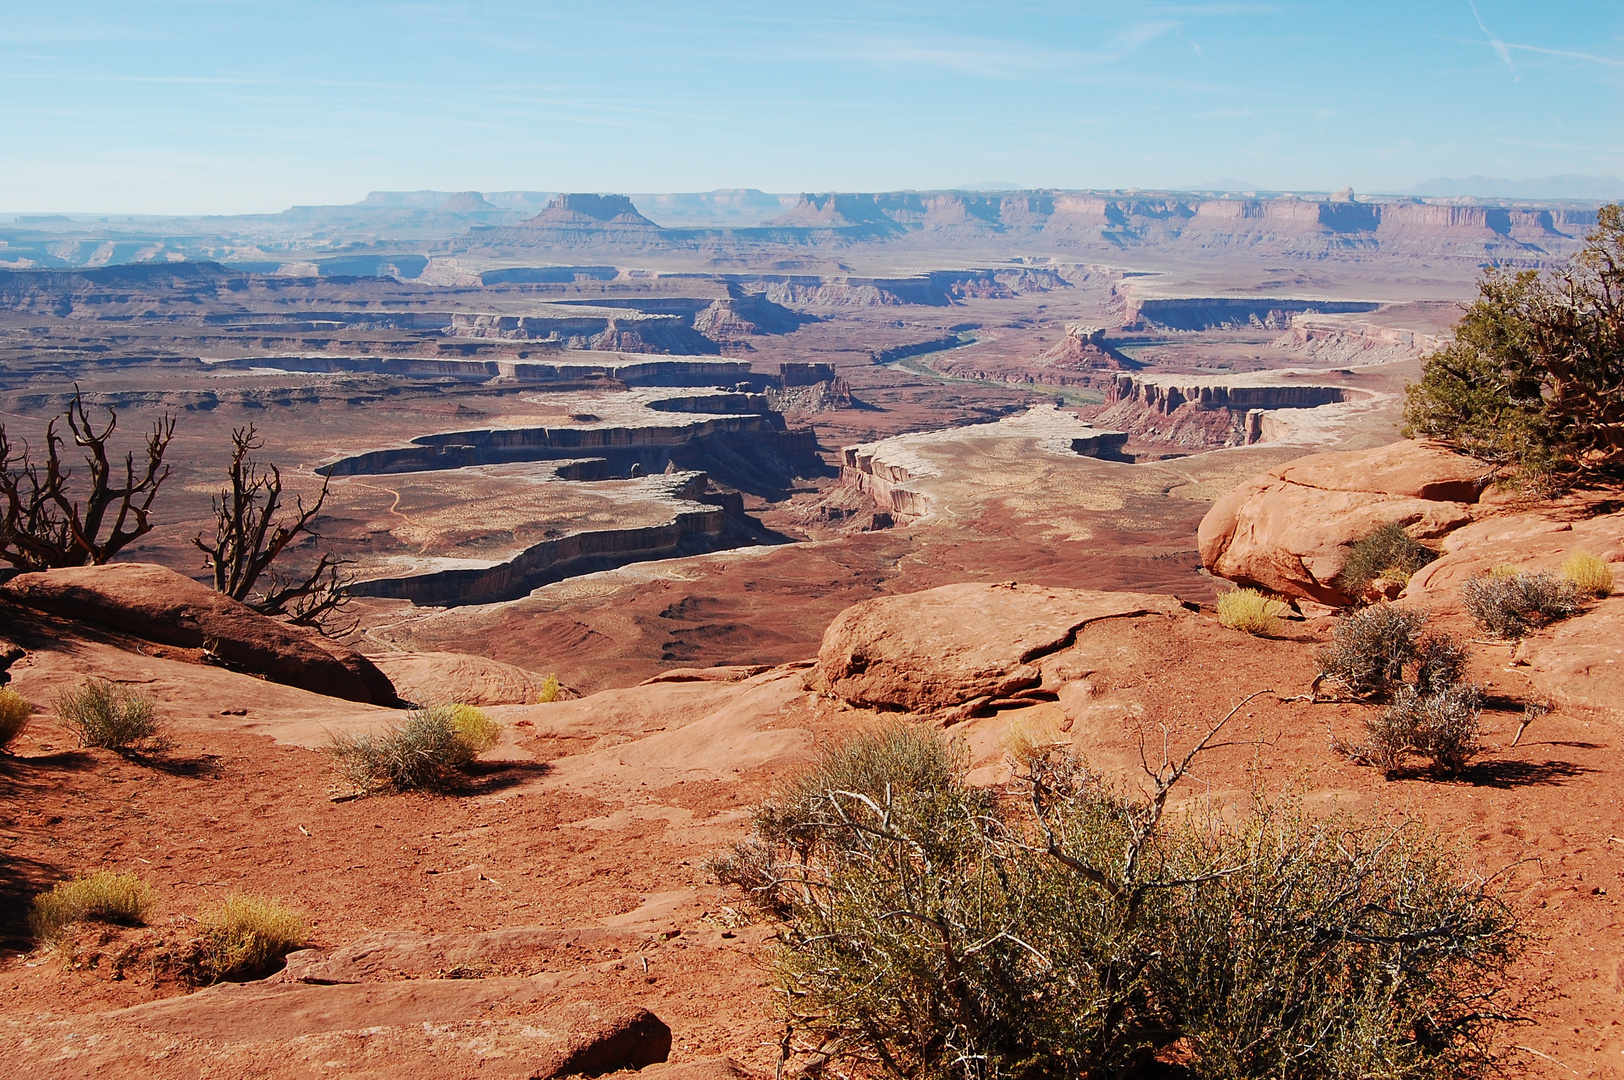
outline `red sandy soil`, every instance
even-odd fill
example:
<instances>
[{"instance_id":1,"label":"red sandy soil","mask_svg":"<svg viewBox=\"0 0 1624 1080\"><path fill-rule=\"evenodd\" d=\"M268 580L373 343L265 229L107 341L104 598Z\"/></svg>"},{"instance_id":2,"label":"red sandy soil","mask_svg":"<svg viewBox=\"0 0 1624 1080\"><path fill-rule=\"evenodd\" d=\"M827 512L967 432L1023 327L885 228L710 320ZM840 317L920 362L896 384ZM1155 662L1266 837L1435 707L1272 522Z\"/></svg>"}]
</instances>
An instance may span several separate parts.
<instances>
[{"instance_id":1,"label":"red sandy soil","mask_svg":"<svg viewBox=\"0 0 1624 1080\"><path fill-rule=\"evenodd\" d=\"M770 788L775 769L748 768L733 779L650 786L623 769L592 794L549 784L546 763L640 736L623 696L593 708L593 736L519 738L536 762L489 765L474 779L475 792L456 797L400 796L330 803L326 764L318 752L186 722L168 756L146 761L75 749L45 716L0 764L8 947L21 950L24 898L73 870L135 870L154 885L162 902L156 930L114 933L123 945L150 935L184 936L185 920L234 889L282 897L311 913L317 945L337 946L372 930L472 931L514 926L581 927L620 923L649 933L651 942L634 954L608 950L558 958L558 967L586 972L560 995L648 1007L672 1026L676 1063L725 1053L761 1075L772 1072L778 1035L766 986L769 926L748 925L744 901L707 883L701 860L745 832L745 808ZM1237 800L1255 772L1273 792L1300 785L1312 805L1419 816L1463 847L1464 864L1487 875L1506 869L1510 898L1539 937L1524 967L1528 986L1545 980L1557 995L1511 1041L1528 1048L1523 1075L1617 1077L1624 1058L1618 1003L1624 968L1619 935L1624 885L1624 810L1617 799L1617 734L1597 716L1562 709L1535 720L1517 747L1509 747L1528 687L1499 651L1479 649L1472 675L1500 697L1485 718L1488 750L1464 777L1447 781L1424 777L1389 781L1330 752L1330 736L1355 737L1366 706L1257 698L1236 717L1229 735L1246 743L1207 754L1188 793ZM1143 707L1074 737L1098 767L1131 776L1142 735L1158 746L1162 724L1177 749L1245 694L1268 687L1287 697L1305 690L1327 622L1294 623L1275 641L1224 631L1208 614L1158 626L1095 624L1082 635L1106 635L1126 659L1109 688ZM58 1019L184 992L133 963L116 981L91 939L82 939L78 967L53 952L11 952L0 965L0 1046ZM807 728L816 742L873 721L873 715L803 695L765 726ZM1041 718L1041 707L970 722L960 729L980 761L996 766L998 732L1012 720ZM504 719L546 731L549 705L503 710ZM690 809L706 828L676 829L666 808Z\"/></svg>"}]
</instances>

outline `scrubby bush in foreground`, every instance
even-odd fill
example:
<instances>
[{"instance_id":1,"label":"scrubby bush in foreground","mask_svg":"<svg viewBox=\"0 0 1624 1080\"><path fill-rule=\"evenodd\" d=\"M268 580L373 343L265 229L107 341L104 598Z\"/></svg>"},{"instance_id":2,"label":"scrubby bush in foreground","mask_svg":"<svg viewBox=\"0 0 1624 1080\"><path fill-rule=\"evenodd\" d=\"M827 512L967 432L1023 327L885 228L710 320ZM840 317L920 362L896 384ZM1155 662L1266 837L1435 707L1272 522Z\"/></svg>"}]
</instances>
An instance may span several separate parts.
<instances>
[{"instance_id":1,"label":"scrubby bush in foreground","mask_svg":"<svg viewBox=\"0 0 1624 1080\"><path fill-rule=\"evenodd\" d=\"M1287 604L1267 597L1257 590L1246 588L1238 588L1220 595L1216 603L1218 619L1223 626L1257 636L1273 633L1278 629L1280 614L1286 610Z\"/></svg>"},{"instance_id":2,"label":"scrubby bush in foreground","mask_svg":"<svg viewBox=\"0 0 1624 1080\"><path fill-rule=\"evenodd\" d=\"M27 727L31 718L32 706L22 695L8 688L0 688L0 751L8 749Z\"/></svg>"},{"instance_id":3,"label":"scrubby bush in foreground","mask_svg":"<svg viewBox=\"0 0 1624 1080\"><path fill-rule=\"evenodd\" d=\"M153 903L152 889L135 874L98 871L58 883L49 891L36 896L30 916L30 925L36 936L47 941L57 938L64 929L75 923L94 921L140 926Z\"/></svg>"},{"instance_id":4,"label":"scrubby bush in foreground","mask_svg":"<svg viewBox=\"0 0 1624 1080\"><path fill-rule=\"evenodd\" d=\"M495 742L498 726L479 710L464 706L441 705L410 711L404 721L380 734L336 735L327 750L342 781L356 794L370 794L385 790L453 790L463 782L461 770Z\"/></svg>"},{"instance_id":5,"label":"scrubby bush in foreground","mask_svg":"<svg viewBox=\"0 0 1624 1080\"><path fill-rule=\"evenodd\" d=\"M56 698L55 706L60 716L84 746L120 750L140 748L156 749L162 744L155 703L150 695L124 688L104 679L91 679L78 690L63 693Z\"/></svg>"},{"instance_id":6,"label":"scrubby bush in foreground","mask_svg":"<svg viewBox=\"0 0 1624 1080\"><path fill-rule=\"evenodd\" d=\"M266 975L288 953L304 946L309 937L309 922L303 914L274 901L234 893L200 919L198 932L201 945L199 973L209 982Z\"/></svg>"},{"instance_id":7,"label":"scrubby bush in foreground","mask_svg":"<svg viewBox=\"0 0 1624 1080\"><path fill-rule=\"evenodd\" d=\"M1466 651L1452 635L1424 630L1428 615L1420 611L1383 603L1339 617L1332 628L1333 642L1315 654L1322 674L1336 680L1353 693L1362 696L1381 696L1391 694L1395 687L1408 683L1424 693L1458 682L1464 669Z\"/></svg>"},{"instance_id":8,"label":"scrubby bush in foreground","mask_svg":"<svg viewBox=\"0 0 1624 1080\"><path fill-rule=\"evenodd\" d=\"M1462 586L1462 606L1482 631L1502 639L1517 640L1534 630L1577 613L1581 607L1581 596L1573 583L1543 572L1535 573L1519 572L1506 574L1496 573L1471 577Z\"/></svg>"},{"instance_id":9,"label":"scrubby bush in foreground","mask_svg":"<svg viewBox=\"0 0 1624 1080\"><path fill-rule=\"evenodd\" d=\"M1336 579L1336 584L1347 595L1357 600L1371 583L1379 578L1406 583L1414 573L1436 558L1437 554L1414 540L1399 523L1387 523L1352 545L1343 566Z\"/></svg>"},{"instance_id":10,"label":"scrubby bush in foreground","mask_svg":"<svg viewBox=\"0 0 1624 1080\"><path fill-rule=\"evenodd\" d=\"M1573 585L1581 596L1589 598L1604 598L1612 594L1614 583L1613 569L1604 561L1589 551L1576 551L1564 561L1561 570L1562 578Z\"/></svg>"},{"instance_id":11,"label":"scrubby bush in foreground","mask_svg":"<svg viewBox=\"0 0 1624 1080\"><path fill-rule=\"evenodd\" d=\"M886 1075L910 1080L1128 1076L1171 1053L1197 1078L1453 1078L1483 1071L1507 1011L1506 976L1522 944L1513 914L1480 882L1467 878L1438 839L1413 822L1364 823L1343 815L1316 820L1294 802L1260 802L1236 823L1199 811L1168 813L1168 798L1197 752L1153 772L1149 793L1135 796L1102 781L1057 745L1024 747L1018 798L1003 800L967 785L965 755L928 732L898 724L833 748L757 811L753 837L712 866L784 918L775 979L787 1021L814 1045Z\"/></svg>"}]
</instances>

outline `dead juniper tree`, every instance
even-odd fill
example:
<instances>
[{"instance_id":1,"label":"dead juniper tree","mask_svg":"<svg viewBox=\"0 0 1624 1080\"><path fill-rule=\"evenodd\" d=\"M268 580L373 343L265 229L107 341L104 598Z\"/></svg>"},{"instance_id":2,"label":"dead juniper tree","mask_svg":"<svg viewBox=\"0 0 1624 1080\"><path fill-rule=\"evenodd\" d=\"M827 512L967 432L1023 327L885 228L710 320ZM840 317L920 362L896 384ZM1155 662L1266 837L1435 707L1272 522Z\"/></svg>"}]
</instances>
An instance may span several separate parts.
<instances>
[{"instance_id":1,"label":"dead juniper tree","mask_svg":"<svg viewBox=\"0 0 1624 1080\"><path fill-rule=\"evenodd\" d=\"M309 507L296 495L293 510L284 515L283 486L277 465L260 465L251 455L264 446L252 423L232 432L233 454L228 470L229 486L214 499L215 534L211 542L200 532L192 541L203 554L217 590L266 614L284 616L294 623L332 631L327 621L350 601L350 579L343 572L346 561L320 551L313 569L287 578L274 571L271 565L301 538L312 542L320 539L313 524L328 497L328 478ZM255 593L263 577L270 585Z\"/></svg>"},{"instance_id":2,"label":"dead juniper tree","mask_svg":"<svg viewBox=\"0 0 1624 1080\"><path fill-rule=\"evenodd\" d=\"M0 424L0 498L3 502L3 517L0 521L0 557L23 571L105 564L124 547L153 529L150 513L154 498L170 472L163 459L174 432L174 418L168 414L154 423L147 436L143 464L137 467L135 451L126 452L121 469L116 457L109 453L108 443L116 427L116 412L109 407L106 423L99 428L89 418L78 386L66 411L51 420L47 427L43 463L35 458L27 444L15 445ZM67 441L59 431L64 421L74 445L83 452L85 471L64 466L63 451Z\"/></svg>"}]
</instances>

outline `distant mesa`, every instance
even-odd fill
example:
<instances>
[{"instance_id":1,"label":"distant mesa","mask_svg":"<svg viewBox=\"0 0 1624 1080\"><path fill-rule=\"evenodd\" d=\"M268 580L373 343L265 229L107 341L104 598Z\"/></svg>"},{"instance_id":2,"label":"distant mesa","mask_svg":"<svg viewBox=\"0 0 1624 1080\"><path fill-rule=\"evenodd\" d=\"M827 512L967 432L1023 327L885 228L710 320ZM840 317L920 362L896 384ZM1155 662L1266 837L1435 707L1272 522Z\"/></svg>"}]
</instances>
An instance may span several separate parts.
<instances>
[{"instance_id":1,"label":"distant mesa","mask_svg":"<svg viewBox=\"0 0 1624 1080\"><path fill-rule=\"evenodd\" d=\"M458 214L482 214L501 213L500 208L490 203L478 191L465 191L452 195L437 207L438 212Z\"/></svg>"},{"instance_id":2,"label":"distant mesa","mask_svg":"<svg viewBox=\"0 0 1624 1080\"><path fill-rule=\"evenodd\" d=\"M542 212L524 223L527 228L553 228L607 227L658 230L659 225L640 214L628 196L581 193L566 193L555 196Z\"/></svg>"}]
</instances>

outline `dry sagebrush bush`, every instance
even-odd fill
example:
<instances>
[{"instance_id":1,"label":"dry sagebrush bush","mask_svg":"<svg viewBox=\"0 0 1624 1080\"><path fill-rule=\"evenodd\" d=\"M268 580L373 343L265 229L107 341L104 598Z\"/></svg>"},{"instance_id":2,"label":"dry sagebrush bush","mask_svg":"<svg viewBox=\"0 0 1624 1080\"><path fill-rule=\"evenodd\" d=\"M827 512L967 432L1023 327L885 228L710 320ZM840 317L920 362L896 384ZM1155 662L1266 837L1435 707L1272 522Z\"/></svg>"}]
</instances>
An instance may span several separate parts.
<instances>
[{"instance_id":1,"label":"dry sagebrush bush","mask_svg":"<svg viewBox=\"0 0 1624 1080\"><path fill-rule=\"evenodd\" d=\"M1564 580L1572 584L1581 595L1588 598L1604 598L1611 595L1614 585L1613 569L1604 561L1589 551L1576 551L1561 566L1561 575Z\"/></svg>"},{"instance_id":2,"label":"dry sagebrush bush","mask_svg":"<svg viewBox=\"0 0 1624 1080\"><path fill-rule=\"evenodd\" d=\"M1384 603L1339 616L1332 628L1333 642L1317 651L1316 658L1322 675L1336 680L1354 694L1367 697L1390 694L1396 686L1408 683L1426 692L1458 682L1464 669L1467 652L1459 641L1446 633L1423 630L1428 618L1424 612Z\"/></svg>"},{"instance_id":3,"label":"dry sagebrush bush","mask_svg":"<svg viewBox=\"0 0 1624 1080\"><path fill-rule=\"evenodd\" d=\"M1364 721L1369 741L1362 746L1341 748L1354 758L1393 774L1400 769L1406 756L1412 754L1428 759L1438 772L1453 773L1462 770L1479 751L1481 696L1479 688L1470 684L1456 684L1425 693L1409 685L1399 688L1392 703L1377 716Z\"/></svg>"},{"instance_id":4,"label":"dry sagebrush bush","mask_svg":"<svg viewBox=\"0 0 1624 1080\"><path fill-rule=\"evenodd\" d=\"M965 754L922 729L893 725L831 748L758 810L753 837L719 862L785 923L774 960L783 1019L863 1072L915 1080L1151 1075L1156 1054L1175 1054L1190 1078L1441 1080L1484 1072L1508 1016L1509 972L1523 944L1513 911L1459 865L1439 839L1413 822L1311 817L1298 802L1258 802L1237 820L1193 809L1182 815L1101 781L1062 746L1029 744L1012 801L967 784Z\"/></svg>"},{"instance_id":5,"label":"dry sagebrush bush","mask_svg":"<svg viewBox=\"0 0 1624 1080\"><path fill-rule=\"evenodd\" d=\"M1437 553L1415 541L1399 523L1387 523L1352 545L1342 568L1336 578L1336 583L1343 592L1357 600L1371 582L1379 578L1406 583L1416 571L1437 558Z\"/></svg>"},{"instance_id":6,"label":"dry sagebrush bush","mask_svg":"<svg viewBox=\"0 0 1624 1080\"><path fill-rule=\"evenodd\" d=\"M1581 607L1581 594L1573 583L1542 572L1501 573L1497 570L1489 575L1480 575L1467 580L1462 587L1462 602L1465 610L1483 632L1505 640L1517 640L1534 630L1577 613Z\"/></svg>"},{"instance_id":7,"label":"dry sagebrush bush","mask_svg":"<svg viewBox=\"0 0 1624 1080\"><path fill-rule=\"evenodd\" d=\"M0 751L6 750L23 732L29 724L32 713L32 705L21 695L10 688L0 688Z\"/></svg>"},{"instance_id":8,"label":"dry sagebrush bush","mask_svg":"<svg viewBox=\"0 0 1624 1080\"><path fill-rule=\"evenodd\" d=\"M289 953L304 946L309 937L310 927L305 914L271 900L242 894L232 894L199 920L199 940L202 946L198 966L204 980L210 982L259 976L267 973Z\"/></svg>"},{"instance_id":9,"label":"dry sagebrush bush","mask_svg":"<svg viewBox=\"0 0 1624 1080\"><path fill-rule=\"evenodd\" d=\"M31 928L38 938L48 941L54 939L68 926L79 922L95 921L134 926L142 924L154 900L152 889L135 874L98 871L58 883L48 892L35 896L30 917Z\"/></svg>"},{"instance_id":10,"label":"dry sagebrush bush","mask_svg":"<svg viewBox=\"0 0 1624 1080\"><path fill-rule=\"evenodd\" d=\"M145 693L125 688L104 679L90 679L80 689L60 694L54 701L57 712L84 746L120 750L141 748L160 749L163 743L153 698Z\"/></svg>"},{"instance_id":11,"label":"dry sagebrush bush","mask_svg":"<svg viewBox=\"0 0 1624 1080\"><path fill-rule=\"evenodd\" d=\"M1275 632L1279 626L1279 617L1287 608L1286 603L1266 597L1256 589L1238 588L1223 594L1217 600L1217 614L1221 625L1256 636L1266 635Z\"/></svg>"},{"instance_id":12,"label":"dry sagebrush bush","mask_svg":"<svg viewBox=\"0 0 1624 1080\"><path fill-rule=\"evenodd\" d=\"M412 710L401 724L393 725L381 734L334 735L327 751L342 782L354 793L365 795L391 789L399 791L414 790L450 791L463 785L461 770L488 746L481 744L488 738L494 746L494 733L465 718L459 727L458 707L442 705ZM495 725L477 709L486 724Z\"/></svg>"}]
</instances>

